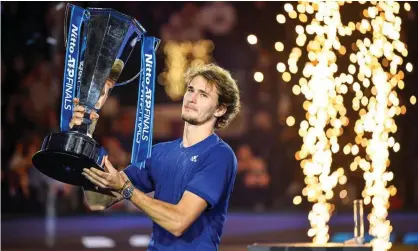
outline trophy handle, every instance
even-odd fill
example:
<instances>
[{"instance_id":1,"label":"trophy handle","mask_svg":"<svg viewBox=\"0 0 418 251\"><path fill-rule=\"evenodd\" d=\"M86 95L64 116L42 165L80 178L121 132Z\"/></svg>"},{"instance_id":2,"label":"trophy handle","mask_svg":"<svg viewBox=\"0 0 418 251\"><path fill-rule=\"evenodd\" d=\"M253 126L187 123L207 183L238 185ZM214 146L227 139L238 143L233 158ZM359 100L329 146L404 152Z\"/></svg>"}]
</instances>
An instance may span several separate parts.
<instances>
[{"instance_id":1,"label":"trophy handle","mask_svg":"<svg viewBox=\"0 0 418 251\"><path fill-rule=\"evenodd\" d=\"M142 70L140 70L135 76L130 79L120 83L116 83L115 86L115 87L118 86L126 85L126 84L130 83L139 77L142 72Z\"/></svg>"},{"instance_id":2,"label":"trophy handle","mask_svg":"<svg viewBox=\"0 0 418 251\"><path fill-rule=\"evenodd\" d=\"M130 50L129 53L122 54L120 58L118 58L124 62L127 62L132 52L138 44L138 41L142 39L141 38L143 35L135 25L131 25L130 27L130 31L134 34L130 35L132 39L130 42L128 39L127 43L130 44L122 50ZM141 69L135 76L123 82L119 83L118 82L113 86L121 86L130 83L139 77L141 73ZM129 48L131 49L126 49Z\"/></svg>"},{"instance_id":3,"label":"trophy handle","mask_svg":"<svg viewBox=\"0 0 418 251\"><path fill-rule=\"evenodd\" d=\"M139 77L143 70L140 70L135 76L130 79L120 83L116 83L115 86L115 87L118 86L126 85L126 84L130 83L135 80ZM157 49L159 46L161 41L160 39L156 39L154 46L154 50L158 50Z\"/></svg>"},{"instance_id":4,"label":"trophy handle","mask_svg":"<svg viewBox=\"0 0 418 251\"><path fill-rule=\"evenodd\" d=\"M65 12L64 25L64 45L66 49L67 46L67 26L68 14L73 5L69 3L67 3Z\"/></svg>"}]
</instances>

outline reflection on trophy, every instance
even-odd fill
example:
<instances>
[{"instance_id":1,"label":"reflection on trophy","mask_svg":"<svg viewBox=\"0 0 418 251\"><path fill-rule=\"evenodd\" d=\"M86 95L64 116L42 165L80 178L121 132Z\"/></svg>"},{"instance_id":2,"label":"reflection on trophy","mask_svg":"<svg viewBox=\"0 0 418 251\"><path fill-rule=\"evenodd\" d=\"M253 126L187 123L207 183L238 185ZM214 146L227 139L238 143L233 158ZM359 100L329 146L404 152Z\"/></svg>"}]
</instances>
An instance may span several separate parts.
<instances>
[{"instance_id":1,"label":"reflection on trophy","mask_svg":"<svg viewBox=\"0 0 418 251\"><path fill-rule=\"evenodd\" d=\"M71 18L66 35L66 58L63 83L63 94L61 116L61 132L50 133L45 139L41 148L32 158L34 166L46 175L65 183L81 186L90 183L81 174L83 168L95 167L102 169L103 163L103 158L106 154L106 150L93 139L93 133L99 117L98 113L106 101L112 89L118 85L117 81L131 53L138 42L144 39L146 31L135 19L110 9L89 8L85 9L69 4L67 4L67 16L71 11ZM86 109L82 123L69 129L69 122L72 116L73 97L78 97L80 105Z\"/></svg>"},{"instance_id":2,"label":"reflection on trophy","mask_svg":"<svg viewBox=\"0 0 418 251\"><path fill-rule=\"evenodd\" d=\"M105 82L104 86L101 92L98 100L94 107L96 111L97 110L100 110L103 106L106 101L108 96L109 96L110 92L115 85L117 80L121 73L123 69L124 65L123 61L119 59L116 59L116 60L112 67L110 74L108 78ZM87 135L91 137L95 129L96 124L98 119L98 115L94 116L89 116L92 121L92 122L87 131Z\"/></svg>"},{"instance_id":3,"label":"reflection on trophy","mask_svg":"<svg viewBox=\"0 0 418 251\"><path fill-rule=\"evenodd\" d=\"M96 104L95 105L95 109L101 109L109 95L110 91L115 85L117 80L121 73L123 69L124 65L123 61L119 59L116 59L115 63L113 65L110 73L108 78L105 82L104 86L101 92L100 91L100 96Z\"/></svg>"}]
</instances>

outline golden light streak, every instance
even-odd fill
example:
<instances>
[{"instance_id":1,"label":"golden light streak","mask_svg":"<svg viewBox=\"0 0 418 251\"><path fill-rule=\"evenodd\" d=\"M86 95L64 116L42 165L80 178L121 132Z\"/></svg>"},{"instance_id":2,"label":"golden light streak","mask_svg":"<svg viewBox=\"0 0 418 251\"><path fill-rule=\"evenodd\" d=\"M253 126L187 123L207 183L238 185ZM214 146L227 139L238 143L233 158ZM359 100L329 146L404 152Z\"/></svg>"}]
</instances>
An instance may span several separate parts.
<instances>
[{"instance_id":1,"label":"golden light streak","mask_svg":"<svg viewBox=\"0 0 418 251\"><path fill-rule=\"evenodd\" d=\"M370 162L361 157L358 166L363 170L366 183L363 193L365 203L374 205L368 217L370 223L369 234L375 237L371 242L374 250L388 250L391 246L389 238L392 227L387 219L389 204L389 198L396 187L387 188L387 183L393 179L393 173L387 171L389 160L389 148L393 148L394 152L400 151L400 144L394 141L393 137L389 137L390 133L395 133L397 127L393 118L398 113L399 105L399 99L395 90L397 86L402 90L404 85L402 81L403 73L399 69L403 62L402 55L407 54L404 44L400 40L401 20L398 15L399 4L395 2L375 2L376 7L369 7L367 16L362 21L359 29L363 34L371 35L371 39L365 38L356 42L357 49L356 59L358 74L357 79L363 82L363 87L371 91L373 97L361 97L361 103L364 108L359 111L360 118L355 122L357 135L361 140L361 146ZM362 96L360 88L355 88L357 98ZM355 98L353 102L353 109L360 102ZM406 64L407 71L412 71L412 65ZM355 166L350 166L350 170L356 170Z\"/></svg>"},{"instance_id":2,"label":"golden light streak","mask_svg":"<svg viewBox=\"0 0 418 251\"><path fill-rule=\"evenodd\" d=\"M305 187L302 194L307 197L308 201L314 203L308 217L310 221L311 227L308 231L308 235L313 238L313 243L323 244L329 241L328 228L328 222L331 216L333 206L329 201L334 197L333 188L339 183L345 184L346 178L342 169L332 172L331 168L332 162L332 154L341 150L338 141L341 127L348 124L338 111L345 109L343 103L343 98L338 93L348 91L338 85L334 75L337 70L336 57L335 51L341 54L345 54L345 47L342 47L337 38L338 27L341 23L339 11L339 6L337 2L326 2L328 3L313 4L305 3L305 8L297 7L298 12L315 13L315 17L308 26L298 25L294 28L298 36L295 43L301 47L306 45L309 60L302 70L303 77L299 79L299 86L291 89L296 94L302 93L307 99L303 105L308 121L301 121L299 133L303 139L303 144L297 155L297 159L301 159L301 166L305 175ZM288 63L291 73L297 73L297 62L302 53L301 49L295 48L289 56ZM305 33L316 35L314 39L308 41ZM294 8L285 5L286 11L291 12Z\"/></svg>"},{"instance_id":3,"label":"golden light streak","mask_svg":"<svg viewBox=\"0 0 418 251\"><path fill-rule=\"evenodd\" d=\"M303 144L294 157L299 160L305 176L305 187L301 194L314 204L308 216L311 226L307 234L318 244L328 242L328 222L334 206L328 202L334 197L333 189L337 183L344 185L348 179L342 172L331 172L332 156L340 151L344 154L353 156L354 160L349 167L352 172L359 169L364 173L366 185L362 194L365 204L372 204L373 208L368 218L370 222L369 233L375 237L372 242L373 250L388 250L391 246L389 237L392 227L387 219L387 211L389 207L389 197L396 194L396 187L387 185L394 177L393 173L386 170L390 166L389 155L389 148L396 152L401 149L400 144L388 135L397 131L394 116L406 113L406 105L400 105L400 100L395 88L403 89L405 84L403 80L405 73L413 72L413 65L403 60L408 54L405 43L399 40L402 21L399 16L400 4L396 2L374 1L367 3L363 1L362 20L352 20L345 24L341 23L342 7L349 2L339 1L305 2L299 1L298 5L285 4L285 10L291 19L299 18L294 26L297 47L290 54L286 65L277 66L279 73L287 70L293 74L298 72L298 61L302 53L309 59L302 68L300 75L296 75L299 85L293 85L292 92L296 95L303 94L306 99L302 107L306 112L306 120L301 121L298 133L303 139ZM346 116L347 110L344 106L344 95L354 90L355 95L350 106L359 113L359 119L351 122ZM354 123L355 143L343 145L338 144L338 138L349 123ZM349 58L348 68L342 69L338 66L337 59L343 57ZM360 36L354 43L342 44L342 36ZM344 190L338 194L340 198L346 198L348 193ZM409 12L411 6L406 2L403 7ZM414 95L409 100L411 104L417 103ZM401 65L405 65L402 72Z\"/></svg>"}]
</instances>

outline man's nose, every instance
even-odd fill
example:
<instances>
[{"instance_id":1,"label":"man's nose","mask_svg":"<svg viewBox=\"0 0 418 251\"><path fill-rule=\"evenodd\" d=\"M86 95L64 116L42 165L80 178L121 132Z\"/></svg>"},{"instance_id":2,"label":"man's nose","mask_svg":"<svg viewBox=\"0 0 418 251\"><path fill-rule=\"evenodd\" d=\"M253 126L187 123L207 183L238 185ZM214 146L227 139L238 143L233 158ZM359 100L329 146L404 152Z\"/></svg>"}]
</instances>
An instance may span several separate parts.
<instances>
[{"instance_id":1,"label":"man's nose","mask_svg":"<svg viewBox=\"0 0 418 251\"><path fill-rule=\"evenodd\" d=\"M197 99L197 94L199 93L196 92L192 94L191 97L190 101L194 103L196 103Z\"/></svg>"}]
</instances>

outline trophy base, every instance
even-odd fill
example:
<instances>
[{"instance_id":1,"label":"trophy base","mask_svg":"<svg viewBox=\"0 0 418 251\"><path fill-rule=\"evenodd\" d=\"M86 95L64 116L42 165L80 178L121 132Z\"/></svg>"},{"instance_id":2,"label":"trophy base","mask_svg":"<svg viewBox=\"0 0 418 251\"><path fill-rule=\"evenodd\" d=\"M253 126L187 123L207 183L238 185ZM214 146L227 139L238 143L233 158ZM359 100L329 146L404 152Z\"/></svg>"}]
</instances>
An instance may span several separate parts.
<instances>
[{"instance_id":1,"label":"trophy base","mask_svg":"<svg viewBox=\"0 0 418 251\"><path fill-rule=\"evenodd\" d=\"M102 165L103 158L106 152L102 146L93 139L83 134L76 132L59 132L57 133L52 133L45 137L41 150L39 151L33 156L32 161L35 167L44 174L56 180L69 184L77 186L92 186L93 184L81 174L83 169L94 167L103 170Z\"/></svg>"}]
</instances>

